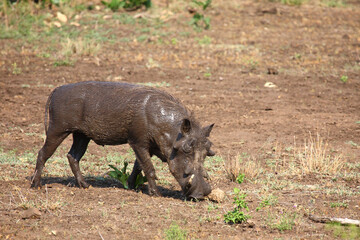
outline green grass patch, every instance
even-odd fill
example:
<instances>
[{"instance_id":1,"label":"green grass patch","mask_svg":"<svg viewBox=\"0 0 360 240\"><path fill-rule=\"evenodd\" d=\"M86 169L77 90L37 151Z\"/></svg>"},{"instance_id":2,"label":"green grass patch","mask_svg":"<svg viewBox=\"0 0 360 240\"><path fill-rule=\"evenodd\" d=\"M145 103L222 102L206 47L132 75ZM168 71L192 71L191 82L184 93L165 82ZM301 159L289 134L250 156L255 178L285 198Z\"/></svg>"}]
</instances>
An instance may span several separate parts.
<instances>
[{"instance_id":1,"label":"green grass patch","mask_svg":"<svg viewBox=\"0 0 360 240\"><path fill-rule=\"evenodd\" d=\"M278 202L278 198L275 196L271 194L265 197L262 197L262 200L259 205L256 209L256 211L258 211L268 206L273 206L277 204Z\"/></svg>"},{"instance_id":2,"label":"green grass patch","mask_svg":"<svg viewBox=\"0 0 360 240\"><path fill-rule=\"evenodd\" d=\"M360 227L358 227L354 225L345 225L347 226L342 225L339 223L329 223L324 227L328 230L332 231L334 236L337 238L339 238L343 239L350 240L360 239Z\"/></svg>"},{"instance_id":3,"label":"green grass patch","mask_svg":"<svg viewBox=\"0 0 360 240\"><path fill-rule=\"evenodd\" d=\"M326 6L329 7L335 8L336 7L342 7L346 6L346 2L345 2L341 0L322 0L321 3Z\"/></svg>"},{"instance_id":4,"label":"green grass patch","mask_svg":"<svg viewBox=\"0 0 360 240\"><path fill-rule=\"evenodd\" d=\"M330 207L333 208L338 208L343 207L341 208L346 208L348 207L348 203L344 202L332 202L331 204L330 202Z\"/></svg>"},{"instance_id":5,"label":"green grass patch","mask_svg":"<svg viewBox=\"0 0 360 240\"><path fill-rule=\"evenodd\" d=\"M187 231L181 228L180 227L177 223L172 223L169 228L164 231L165 237L166 240L183 240L187 239Z\"/></svg>"},{"instance_id":6,"label":"green grass patch","mask_svg":"<svg viewBox=\"0 0 360 240\"><path fill-rule=\"evenodd\" d=\"M198 43L200 45L207 45L211 44L212 40L212 38L208 36L204 35L206 36L204 36L201 38L195 38L195 39Z\"/></svg>"},{"instance_id":7,"label":"green grass patch","mask_svg":"<svg viewBox=\"0 0 360 240\"><path fill-rule=\"evenodd\" d=\"M281 212L277 215L271 214L268 215L267 221L266 221L268 226L273 229L277 229L281 232L283 232L287 230L292 230L295 225L295 220L297 216L298 215L294 212L290 213L286 212Z\"/></svg>"},{"instance_id":8,"label":"green grass patch","mask_svg":"<svg viewBox=\"0 0 360 240\"><path fill-rule=\"evenodd\" d=\"M127 24L134 25L136 22L136 20L130 15L126 13L122 13L118 14L114 14L113 16L113 19L118 20L122 24Z\"/></svg>"},{"instance_id":9,"label":"green grass patch","mask_svg":"<svg viewBox=\"0 0 360 240\"><path fill-rule=\"evenodd\" d=\"M72 61L68 59L59 59L61 60L57 60L52 64L56 67L63 66L74 66L74 61Z\"/></svg>"}]
</instances>

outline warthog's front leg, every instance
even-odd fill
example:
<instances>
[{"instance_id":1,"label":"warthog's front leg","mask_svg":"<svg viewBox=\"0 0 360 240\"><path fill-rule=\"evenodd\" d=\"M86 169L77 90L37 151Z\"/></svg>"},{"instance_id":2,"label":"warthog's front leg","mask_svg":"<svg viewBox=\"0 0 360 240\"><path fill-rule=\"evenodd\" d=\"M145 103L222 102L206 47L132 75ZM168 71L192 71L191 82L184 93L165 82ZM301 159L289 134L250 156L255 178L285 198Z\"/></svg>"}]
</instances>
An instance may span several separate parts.
<instances>
[{"instance_id":1,"label":"warthog's front leg","mask_svg":"<svg viewBox=\"0 0 360 240\"><path fill-rule=\"evenodd\" d=\"M130 184L131 183L136 180L135 173L137 177L137 173L138 174L140 169L143 170L148 182L148 185L149 195L157 196L161 196L161 194L158 188L157 188L155 180L157 179L155 172L155 170L153 164L152 164L150 155L147 150L136 146L132 146L137 158L135 162L136 165L137 160L140 165L139 169L139 166L134 167L134 169L132 175L131 173L132 177L130 180ZM135 177L135 180L132 179Z\"/></svg>"}]
</instances>

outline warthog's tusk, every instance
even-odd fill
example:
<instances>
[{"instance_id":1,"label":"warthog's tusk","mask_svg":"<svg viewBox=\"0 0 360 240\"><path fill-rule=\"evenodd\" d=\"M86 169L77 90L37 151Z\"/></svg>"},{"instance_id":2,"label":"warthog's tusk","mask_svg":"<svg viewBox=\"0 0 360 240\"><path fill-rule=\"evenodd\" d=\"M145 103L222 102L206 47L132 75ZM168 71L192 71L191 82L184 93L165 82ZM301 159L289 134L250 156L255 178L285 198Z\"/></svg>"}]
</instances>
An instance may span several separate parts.
<instances>
[{"instance_id":1,"label":"warthog's tusk","mask_svg":"<svg viewBox=\"0 0 360 240\"><path fill-rule=\"evenodd\" d=\"M193 173L190 178L188 183L191 185L192 183L192 181L195 175Z\"/></svg>"}]
</instances>

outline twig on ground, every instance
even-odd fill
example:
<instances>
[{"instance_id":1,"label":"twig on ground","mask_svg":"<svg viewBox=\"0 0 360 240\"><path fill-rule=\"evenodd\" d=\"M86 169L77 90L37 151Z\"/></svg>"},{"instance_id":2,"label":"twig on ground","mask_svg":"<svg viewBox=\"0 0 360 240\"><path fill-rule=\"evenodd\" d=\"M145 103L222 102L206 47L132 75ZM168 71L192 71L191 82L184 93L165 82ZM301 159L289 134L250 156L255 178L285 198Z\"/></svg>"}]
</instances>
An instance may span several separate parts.
<instances>
[{"instance_id":1,"label":"twig on ground","mask_svg":"<svg viewBox=\"0 0 360 240\"><path fill-rule=\"evenodd\" d=\"M102 240L104 240L104 239L99 230L98 229L99 236L100 236Z\"/></svg>"},{"instance_id":2,"label":"twig on ground","mask_svg":"<svg viewBox=\"0 0 360 240\"><path fill-rule=\"evenodd\" d=\"M309 219L315 222L324 223L334 222L339 223L343 225L347 225L350 224L355 225L360 227L360 220L356 220L345 218L337 218L325 217L321 217L310 214L308 217Z\"/></svg>"}]
</instances>

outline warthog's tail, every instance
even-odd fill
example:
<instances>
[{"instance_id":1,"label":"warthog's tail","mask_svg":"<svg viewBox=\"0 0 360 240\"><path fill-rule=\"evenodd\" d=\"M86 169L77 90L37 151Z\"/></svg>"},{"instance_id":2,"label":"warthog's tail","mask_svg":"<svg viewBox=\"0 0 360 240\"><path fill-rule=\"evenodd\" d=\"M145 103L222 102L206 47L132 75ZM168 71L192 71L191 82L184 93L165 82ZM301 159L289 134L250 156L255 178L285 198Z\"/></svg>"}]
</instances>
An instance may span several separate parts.
<instances>
[{"instance_id":1,"label":"warthog's tail","mask_svg":"<svg viewBox=\"0 0 360 240\"><path fill-rule=\"evenodd\" d=\"M54 93L56 89L52 91L47 100L45 108L45 116L44 121L45 131L47 135L49 122L50 121L49 116L49 107L51 100L52 96Z\"/></svg>"}]
</instances>

